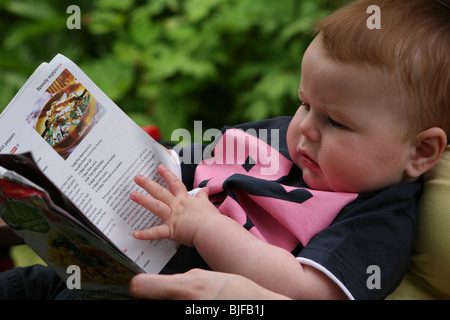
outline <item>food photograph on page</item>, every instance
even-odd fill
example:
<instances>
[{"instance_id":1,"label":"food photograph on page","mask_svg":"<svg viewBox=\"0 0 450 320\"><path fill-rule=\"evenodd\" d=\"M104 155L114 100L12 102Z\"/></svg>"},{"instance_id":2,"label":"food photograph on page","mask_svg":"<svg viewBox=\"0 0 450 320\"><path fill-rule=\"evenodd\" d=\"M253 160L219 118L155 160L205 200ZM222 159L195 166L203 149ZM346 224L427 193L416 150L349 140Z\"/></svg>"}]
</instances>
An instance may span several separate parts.
<instances>
[{"instance_id":1,"label":"food photograph on page","mask_svg":"<svg viewBox=\"0 0 450 320\"><path fill-rule=\"evenodd\" d=\"M65 69L57 79L52 83L41 97L33 106L33 110L27 117L26 121L33 126L35 130L63 159L67 159L76 147L101 118L105 114L106 110L84 86L66 69Z\"/></svg>"}]
</instances>

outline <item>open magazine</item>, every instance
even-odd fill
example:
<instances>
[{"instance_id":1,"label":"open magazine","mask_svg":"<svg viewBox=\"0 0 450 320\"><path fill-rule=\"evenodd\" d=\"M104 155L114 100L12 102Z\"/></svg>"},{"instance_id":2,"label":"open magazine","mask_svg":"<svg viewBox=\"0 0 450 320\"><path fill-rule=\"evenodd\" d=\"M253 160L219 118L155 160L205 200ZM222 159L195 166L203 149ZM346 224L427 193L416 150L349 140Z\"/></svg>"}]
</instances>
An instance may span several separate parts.
<instances>
[{"instance_id":1,"label":"open magazine","mask_svg":"<svg viewBox=\"0 0 450 320\"><path fill-rule=\"evenodd\" d=\"M110 298L127 297L130 277L140 272L158 273L176 252L177 244L169 240L143 241L134 239L133 232L138 229L144 229L160 223L160 219L129 199L131 190L143 191L132 180L139 173L163 183L156 170L158 164L164 164L180 177L180 167L175 156L154 140L136 124L84 74L75 64L59 53L50 63L43 63L32 75L0 116L0 217L64 280L69 281L72 275L68 268L75 265L81 272L81 284L73 289L83 297L98 298Z\"/></svg>"}]
</instances>

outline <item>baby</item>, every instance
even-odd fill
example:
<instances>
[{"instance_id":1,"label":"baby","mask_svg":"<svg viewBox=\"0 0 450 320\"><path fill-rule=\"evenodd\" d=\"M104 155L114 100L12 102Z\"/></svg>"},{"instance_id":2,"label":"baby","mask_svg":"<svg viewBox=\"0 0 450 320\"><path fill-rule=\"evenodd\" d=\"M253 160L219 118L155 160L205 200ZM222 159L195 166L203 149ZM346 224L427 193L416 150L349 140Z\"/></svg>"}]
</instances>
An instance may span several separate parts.
<instances>
[{"instance_id":1,"label":"baby","mask_svg":"<svg viewBox=\"0 0 450 320\"><path fill-rule=\"evenodd\" d=\"M139 275L132 281L131 292L140 297L221 297L230 298L287 297L297 299L329 299L333 298L376 299L385 297L399 284L406 269L414 238L415 216L415 202L421 191L420 176L434 166L445 149L450 129L450 116L448 94L450 87L450 26L448 1L411 0L369 1L359 0L341 9L318 24L318 33L304 54L298 94L301 104L293 118L280 118L253 124L247 124L237 128L265 128L280 130L279 154L291 164L282 165L276 176L264 178L251 172L227 175L225 179L217 178L229 169L220 164L202 162L193 171L192 166L183 166L183 183L163 166L158 170L169 186L169 191L141 175L136 177L135 182L152 196L132 192L132 199L162 218L163 225L134 233L137 239L171 239L196 250L211 269L222 273L188 273L169 280L171 276ZM318 209L324 202L333 202L329 225L322 227L303 227L318 214L329 209L326 205ZM374 4L379 6L381 14L381 29L368 30L366 9ZM381 273L380 283L369 284L369 271L375 265ZM278 207L267 209L264 203L267 198L277 200ZM185 187L205 187L193 198ZM263 203L257 210L248 203L257 199ZM258 210L274 219L263 218L258 226ZM314 211L307 219L301 218L307 207ZM264 222L273 220L274 237ZM244 222L235 211L246 211L247 217ZM304 240L300 231L305 230L311 234ZM288 245L293 237L297 240L298 246ZM187 290L181 290L186 283L191 283ZM154 291L146 284L153 281ZM278 239L283 232L288 238ZM314 202L310 199L329 199Z\"/></svg>"},{"instance_id":2,"label":"baby","mask_svg":"<svg viewBox=\"0 0 450 320\"><path fill-rule=\"evenodd\" d=\"M138 239L172 239L182 244L173 258L164 268L161 275L139 274L130 283L130 293L138 298L169 299L179 298L254 299L290 298L297 299L381 299L391 293L401 281L407 267L414 240L416 217L416 203L421 191L421 175L435 165L447 144L450 128L449 91L450 87L450 0L360 0L352 3L319 22L316 36L303 56L301 78L298 92L301 103L295 115L240 125L224 131L214 145L213 157L198 164L181 163L182 181L165 167L157 169L168 185L168 190L140 175L134 179L149 195L133 192L131 198L160 217L164 223L148 230L135 231ZM51 299L72 299L77 298L50 268L37 267L17 268L0 274L0 299L18 298L24 294ZM227 150L227 141L240 141L236 149L244 153L244 163L219 161ZM367 9L374 5L380 8L380 29L367 28ZM263 174L267 161L258 161L257 148L265 148L270 159L278 162L270 174ZM189 195L187 189L201 188L196 196ZM262 136L265 129L277 134ZM256 136L247 134L251 128Z\"/></svg>"}]
</instances>

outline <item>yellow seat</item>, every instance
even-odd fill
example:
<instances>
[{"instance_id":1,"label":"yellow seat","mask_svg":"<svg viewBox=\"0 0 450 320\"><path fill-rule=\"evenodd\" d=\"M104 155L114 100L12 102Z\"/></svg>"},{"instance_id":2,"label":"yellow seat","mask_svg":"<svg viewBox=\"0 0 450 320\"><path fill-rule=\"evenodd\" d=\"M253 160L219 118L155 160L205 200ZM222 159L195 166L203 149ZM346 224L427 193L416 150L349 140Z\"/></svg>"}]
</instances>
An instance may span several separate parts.
<instances>
[{"instance_id":1,"label":"yellow seat","mask_svg":"<svg viewBox=\"0 0 450 320\"><path fill-rule=\"evenodd\" d=\"M413 254L410 261L408 271L399 287L387 298L393 300L450 299L450 149L448 145L443 155L435 167L424 175L424 191L418 204L417 227L417 236Z\"/></svg>"}]
</instances>

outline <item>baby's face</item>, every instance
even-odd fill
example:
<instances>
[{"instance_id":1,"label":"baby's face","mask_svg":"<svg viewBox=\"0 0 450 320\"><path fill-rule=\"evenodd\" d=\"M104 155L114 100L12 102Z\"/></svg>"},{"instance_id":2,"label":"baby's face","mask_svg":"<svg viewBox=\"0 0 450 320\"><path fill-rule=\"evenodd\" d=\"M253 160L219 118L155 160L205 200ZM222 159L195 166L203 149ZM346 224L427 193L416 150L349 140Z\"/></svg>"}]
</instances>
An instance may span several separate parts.
<instances>
[{"instance_id":1,"label":"baby's face","mask_svg":"<svg viewBox=\"0 0 450 320\"><path fill-rule=\"evenodd\" d=\"M375 77L376 68L347 64L334 61L327 57L318 36L312 43L305 53L302 64L301 82L299 88L299 97L303 104L299 107L288 128L287 141L291 158L303 170L303 180L313 189L347 192L366 192L375 191L407 180L405 169L407 163L413 154L413 140L401 139L399 134L402 124L393 110L395 103L388 97L379 80L380 74Z\"/></svg>"}]
</instances>

